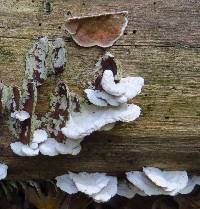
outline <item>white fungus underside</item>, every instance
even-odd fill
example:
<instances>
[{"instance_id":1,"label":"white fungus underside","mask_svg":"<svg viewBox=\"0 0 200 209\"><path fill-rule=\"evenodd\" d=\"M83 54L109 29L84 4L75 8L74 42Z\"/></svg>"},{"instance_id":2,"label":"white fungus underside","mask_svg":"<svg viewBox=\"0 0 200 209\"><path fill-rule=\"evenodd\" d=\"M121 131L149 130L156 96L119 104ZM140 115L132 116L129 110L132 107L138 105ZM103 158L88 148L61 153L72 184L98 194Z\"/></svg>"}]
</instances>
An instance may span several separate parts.
<instances>
[{"instance_id":1,"label":"white fungus underside","mask_svg":"<svg viewBox=\"0 0 200 209\"><path fill-rule=\"evenodd\" d=\"M141 92L141 90L144 84L144 79L141 77L128 77L120 79L121 80L117 83L115 83L114 78L113 72L112 71L108 69L103 72L103 74L101 82L102 87L105 92L113 96L120 97L124 95L128 99L132 98Z\"/></svg>"},{"instance_id":2,"label":"white fungus underside","mask_svg":"<svg viewBox=\"0 0 200 209\"><path fill-rule=\"evenodd\" d=\"M109 180L108 184L99 192L95 194L92 195L92 197L95 201L100 202L106 202L112 198L117 192L117 179L116 177L108 176Z\"/></svg>"},{"instance_id":3,"label":"white fungus underside","mask_svg":"<svg viewBox=\"0 0 200 209\"><path fill-rule=\"evenodd\" d=\"M186 187L185 187L181 190L178 192L181 194L187 194L191 193L196 185L200 185L200 176L194 176L190 178L189 178L188 182Z\"/></svg>"},{"instance_id":4,"label":"white fungus underside","mask_svg":"<svg viewBox=\"0 0 200 209\"><path fill-rule=\"evenodd\" d=\"M41 154L51 156L55 156L59 154L67 154L76 155L80 152L81 148L80 142L82 141L80 140L75 141L68 139L66 139L65 143L61 143L57 142L54 138L48 138L48 140L43 143L39 146L39 151L40 149Z\"/></svg>"},{"instance_id":5,"label":"white fungus underside","mask_svg":"<svg viewBox=\"0 0 200 209\"><path fill-rule=\"evenodd\" d=\"M18 155L21 156L35 156L39 154L39 149L32 149L31 147L20 142L14 142L16 143L11 143L10 145L13 152Z\"/></svg>"},{"instance_id":6,"label":"white fungus underside","mask_svg":"<svg viewBox=\"0 0 200 209\"><path fill-rule=\"evenodd\" d=\"M57 186L58 187L62 190L69 194L74 194L78 192L78 190L72 179L70 178L68 174L67 174L60 176L56 177L56 182L57 180L56 184Z\"/></svg>"},{"instance_id":7,"label":"white fungus underside","mask_svg":"<svg viewBox=\"0 0 200 209\"><path fill-rule=\"evenodd\" d=\"M106 187L110 179L109 178L106 174L102 173L90 173L82 172L77 174L70 172L69 171L69 175L71 179L72 179L76 186L78 190L88 195L92 195L97 193L101 191L104 187Z\"/></svg>"},{"instance_id":8,"label":"white fungus underside","mask_svg":"<svg viewBox=\"0 0 200 209\"><path fill-rule=\"evenodd\" d=\"M113 108L99 108L93 105L86 105L82 108L81 113L73 113L70 118L67 122L65 127L61 129L63 134L67 137L73 139L79 139L91 134L91 133L100 129L104 126L108 124L118 122L116 121L129 122L133 121L140 116L140 107L137 106L132 104L124 104L124 105L117 107Z\"/></svg>"},{"instance_id":9,"label":"white fungus underside","mask_svg":"<svg viewBox=\"0 0 200 209\"><path fill-rule=\"evenodd\" d=\"M170 191L169 192L173 191L177 191L177 192L181 190L187 185L188 179L187 172L183 171L161 171L160 169L152 167L145 167L147 168L143 168L143 171L148 178L157 185L161 187L166 191Z\"/></svg>"},{"instance_id":10,"label":"white fungus underside","mask_svg":"<svg viewBox=\"0 0 200 209\"><path fill-rule=\"evenodd\" d=\"M124 181L119 181L121 182L118 182L117 194L120 196L121 196L125 197L129 199L133 198L136 194L133 189L135 187L129 183Z\"/></svg>"},{"instance_id":11,"label":"white fungus underside","mask_svg":"<svg viewBox=\"0 0 200 209\"><path fill-rule=\"evenodd\" d=\"M24 111L16 111L13 113L11 113L11 117L15 118L20 121L23 121L29 118L30 118L30 114L28 112Z\"/></svg>"},{"instance_id":12,"label":"white fungus underside","mask_svg":"<svg viewBox=\"0 0 200 209\"><path fill-rule=\"evenodd\" d=\"M148 179L146 175L142 172L136 171L132 171L134 172L126 172L127 178L131 183L142 191L149 196L154 195L163 195L161 194L168 195L176 195L172 192L167 192L162 188L153 183L152 181Z\"/></svg>"},{"instance_id":13,"label":"white fungus underside","mask_svg":"<svg viewBox=\"0 0 200 209\"><path fill-rule=\"evenodd\" d=\"M5 179L7 175L8 166L4 164L0 164L0 180Z\"/></svg>"},{"instance_id":14,"label":"white fungus underside","mask_svg":"<svg viewBox=\"0 0 200 209\"><path fill-rule=\"evenodd\" d=\"M124 180L120 180L118 183L117 177L108 176L104 173L87 173L85 172L77 173L68 172L70 173L62 176L56 177L58 187L69 194L73 194L79 192L85 193L91 197L97 202L105 202L110 200L113 196L118 195L131 199L137 194L141 196L162 195L169 195L173 196L178 194L178 193L182 194L186 194L190 193L194 189L195 185L200 185L200 176L194 176L190 178L186 186L182 190L178 191L171 191L166 192L163 188L158 186L147 177L144 172L135 171L131 171L126 173L128 181ZM168 180L171 181L171 179Z\"/></svg>"},{"instance_id":15,"label":"white fungus underside","mask_svg":"<svg viewBox=\"0 0 200 209\"><path fill-rule=\"evenodd\" d=\"M35 143L40 143L46 141L48 139L48 135L46 131L41 129L38 129L34 131L33 136L32 142Z\"/></svg>"}]
</instances>

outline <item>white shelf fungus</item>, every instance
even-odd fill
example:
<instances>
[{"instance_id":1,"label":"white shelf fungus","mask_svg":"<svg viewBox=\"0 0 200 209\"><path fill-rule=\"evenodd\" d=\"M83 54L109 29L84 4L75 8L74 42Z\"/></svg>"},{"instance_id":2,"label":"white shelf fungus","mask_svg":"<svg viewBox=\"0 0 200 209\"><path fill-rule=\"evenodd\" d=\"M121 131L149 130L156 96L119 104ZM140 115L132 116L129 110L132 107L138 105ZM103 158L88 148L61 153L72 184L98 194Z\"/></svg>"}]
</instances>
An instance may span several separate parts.
<instances>
[{"instance_id":1,"label":"white shelf fungus","mask_svg":"<svg viewBox=\"0 0 200 209\"><path fill-rule=\"evenodd\" d=\"M129 76L125 78L120 78L121 76L121 67L119 70L113 55L108 52L97 62L96 66L97 70L99 73L98 77L96 79L93 87L89 89L85 89L85 92L89 101L93 104L97 106L104 107L109 105L114 106L119 106L122 104L126 103L131 99L138 95L141 91L144 85L144 79L141 77L131 77Z\"/></svg>"},{"instance_id":2,"label":"white shelf fungus","mask_svg":"<svg viewBox=\"0 0 200 209\"><path fill-rule=\"evenodd\" d=\"M0 164L0 180L2 180L6 178L7 174L8 166L4 164Z\"/></svg>"},{"instance_id":3,"label":"white shelf fungus","mask_svg":"<svg viewBox=\"0 0 200 209\"><path fill-rule=\"evenodd\" d=\"M75 173L70 172L69 175L70 177L74 182L79 191L80 191L88 195L92 195L99 192L108 184L109 180L108 176L105 175L107 174L101 173L90 173L82 172L77 174Z\"/></svg>"},{"instance_id":4,"label":"white shelf fungus","mask_svg":"<svg viewBox=\"0 0 200 209\"><path fill-rule=\"evenodd\" d=\"M98 202L105 202L112 198L117 192L117 178L115 177L105 175L107 174L101 173L90 173L82 172L77 174L75 173L69 172L69 174L64 174L66 175L56 177L56 181L57 181L56 185L62 190L68 193L69 194L73 194L79 192L81 192L88 195Z\"/></svg>"},{"instance_id":5,"label":"white shelf fungus","mask_svg":"<svg viewBox=\"0 0 200 209\"><path fill-rule=\"evenodd\" d=\"M17 112L11 113L11 117L18 119L19 121L23 121L29 118L30 118L30 114L28 112L24 111L15 111Z\"/></svg>"},{"instance_id":6,"label":"white shelf fungus","mask_svg":"<svg viewBox=\"0 0 200 209\"><path fill-rule=\"evenodd\" d=\"M59 154L66 154L77 155L80 151L81 149L80 140L75 141L68 139L65 142L61 143L60 143L53 138L48 138L48 140L43 143L39 146L39 151L40 149L41 154L51 156L55 156Z\"/></svg>"},{"instance_id":7,"label":"white shelf fungus","mask_svg":"<svg viewBox=\"0 0 200 209\"><path fill-rule=\"evenodd\" d=\"M91 133L100 129L106 125L112 123L119 121L124 122L129 122L133 121L139 117L140 113L140 107L137 106L132 104L125 104L115 108L111 107L105 108L99 108L93 105L85 105L81 110L81 112L74 112L66 123L65 127L61 129L63 134L67 137L73 139L79 139L91 134Z\"/></svg>"},{"instance_id":8,"label":"white shelf fungus","mask_svg":"<svg viewBox=\"0 0 200 209\"><path fill-rule=\"evenodd\" d=\"M129 199L133 198L136 194L133 189L134 186L127 182L124 181L120 181L118 182L117 195L125 197Z\"/></svg>"},{"instance_id":9,"label":"white shelf fungus","mask_svg":"<svg viewBox=\"0 0 200 209\"><path fill-rule=\"evenodd\" d=\"M57 187L58 187L65 192L69 194L74 194L78 192L78 190L74 182L70 177L69 174L67 174L60 176L56 177L56 181L57 181L56 183Z\"/></svg>"},{"instance_id":10,"label":"white shelf fungus","mask_svg":"<svg viewBox=\"0 0 200 209\"><path fill-rule=\"evenodd\" d=\"M45 130L39 129L38 129L34 131L32 140L31 140L30 144L24 144L21 142L15 142L10 144L11 148L14 153L20 156L37 156L39 153L39 144L47 140L48 136Z\"/></svg>"},{"instance_id":11,"label":"white shelf fungus","mask_svg":"<svg viewBox=\"0 0 200 209\"><path fill-rule=\"evenodd\" d=\"M108 179L109 177L109 181L108 183L101 191L97 193L92 195L92 197L95 201L100 202L106 202L112 198L112 197L116 195L117 191L117 178L115 177L109 176Z\"/></svg>"},{"instance_id":12,"label":"white shelf fungus","mask_svg":"<svg viewBox=\"0 0 200 209\"><path fill-rule=\"evenodd\" d=\"M34 131L33 136L32 142L37 143L38 143L38 144L43 142L47 140L48 136L47 132L46 131L41 129L38 129Z\"/></svg>"},{"instance_id":13,"label":"white shelf fungus","mask_svg":"<svg viewBox=\"0 0 200 209\"><path fill-rule=\"evenodd\" d=\"M160 169L152 167L145 167L144 169L143 167L143 172L136 171L128 172L126 173L127 177L127 178L131 183L142 191L147 195L151 196L152 195L168 195L173 196L178 194L179 193L184 192L184 188L188 191L192 190L191 187L194 188L193 184L197 184L193 182L189 183L188 178L188 176L186 171L161 171Z\"/></svg>"},{"instance_id":14,"label":"white shelf fungus","mask_svg":"<svg viewBox=\"0 0 200 209\"><path fill-rule=\"evenodd\" d=\"M15 143L11 143L11 145L10 145L13 152L18 155L21 156L37 156L39 153L39 149L37 148L35 149L28 145L26 145L20 142L13 142Z\"/></svg>"},{"instance_id":15,"label":"white shelf fungus","mask_svg":"<svg viewBox=\"0 0 200 209\"><path fill-rule=\"evenodd\" d=\"M85 172L75 173L70 172L64 175L56 177L56 185L62 190L70 194L74 194L78 192L81 192L93 198L97 202L106 202L110 200L113 196L117 195L125 197L131 199L137 194L141 196L162 195L167 195L174 196L178 194L187 194L193 191L195 185L200 185L200 177L196 176L190 177L188 180L187 172L183 171L161 171L160 169L151 167L145 167L143 172L139 171L131 171L126 173L128 181L124 179L118 181L117 178L118 177L108 176L104 173L89 173ZM148 176L145 174L148 173Z\"/></svg>"},{"instance_id":16,"label":"white shelf fungus","mask_svg":"<svg viewBox=\"0 0 200 209\"><path fill-rule=\"evenodd\" d=\"M185 171L161 171L160 169L152 167L145 167L147 168L143 168L143 171L148 178L153 182L160 187L161 187L166 191L173 192L171 191L177 192L186 187L188 180L187 172Z\"/></svg>"},{"instance_id":17,"label":"white shelf fungus","mask_svg":"<svg viewBox=\"0 0 200 209\"><path fill-rule=\"evenodd\" d=\"M126 103L131 99L138 95L141 91L143 86L144 86L144 79L140 77L129 77L123 78L117 83L115 83L114 78L113 72L110 70L105 70L102 77L101 84L103 90L99 90L87 89L85 91L87 97L92 104L99 106L105 106L109 105L114 106L118 106L124 103Z\"/></svg>"},{"instance_id":18,"label":"white shelf fungus","mask_svg":"<svg viewBox=\"0 0 200 209\"><path fill-rule=\"evenodd\" d=\"M190 177L186 186L187 187L185 187L181 190L178 192L181 194L187 194L191 193L196 185L200 185L200 176L192 176L194 177Z\"/></svg>"},{"instance_id":19,"label":"white shelf fungus","mask_svg":"<svg viewBox=\"0 0 200 209\"><path fill-rule=\"evenodd\" d=\"M135 186L129 182L128 182L124 180L125 181L119 181L118 185L118 189L117 194L120 196L122 196L130 199L136 195L137 194L141 196L148 196L145 193Z\"/></svg>"},{"instance_id":20,"label":"white shelf fungus","mask_svg":"<svg viewBox=\"0 0 200 209\"><path fill-rule=\"evenodd\" d=\"M41 36L29 51L26 57L26 64L25 77L23 83L23 95L17 87L7 87L0 81L0 94L3 94L3 108L10 107L11 118L10 126L14 136L18 138L19 142L12 143L11 148L15 154L22 156L35 156L40 153L44 155L53 156L61 154L66 154L77 155L81 149L81 141L87 136L96 131L109 130L114 127L116 121L127 122L131 122L138 118L140 114L140 107L133 104L127 104L128 100L139 94L144 84L144 79L140 77L131 77L121 78L113 55L107 53L101 58L97 64L98 76L95 82L95 89L85 89L88 98L92 104L90 104L82 98L78 98L77 96L70 92L66 84L63 80L58 82L50 101L49 110L45 115L41 116L34 112L37 104L37 92L38 86L42 85L47 77L53 73L56 75L64 72L66 61L65 59L66 55L63 38L55 38L51 44L46 36ZM117 25L119 16L123 23L127 22L126 15L123 13L106 14L102 16L88 17L83 19L99 20L105 17L112 17ZM120 28L126 25L120 24Z\"/></svg>"}]
</instances>

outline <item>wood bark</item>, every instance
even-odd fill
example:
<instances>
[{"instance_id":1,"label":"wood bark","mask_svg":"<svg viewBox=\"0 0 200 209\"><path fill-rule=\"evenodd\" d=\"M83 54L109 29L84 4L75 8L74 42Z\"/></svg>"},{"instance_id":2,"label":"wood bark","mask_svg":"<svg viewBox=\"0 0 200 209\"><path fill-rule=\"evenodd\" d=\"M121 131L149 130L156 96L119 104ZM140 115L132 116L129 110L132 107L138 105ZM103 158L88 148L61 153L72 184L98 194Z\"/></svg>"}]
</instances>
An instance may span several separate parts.
<instances>
[{"instance_id":1,"label":"wood bark","mask_svg":"<svg viewBox=\"0 0 200 209\"><path fill-rule=\"evenodd\" d=\"M69 170L74 171L107 172L120 175L129 170L138 170L145 166L153 166L173 170L186 170L193 173L200 173L199 165L200 161L200 2L193 0L154 0L126 0L120 1L92 0L88 1L80 0L57 0L53 1L29 0L0 0L0 79L9 85L16 85L21 86L25 69L25 54L34 42L37 36L46 35L51 39L55 37L64 37L67 51L67 67L63 77L71 90L78 94L82 95L84 89L91 80L95 63L106 51L110 51L121 63L124 68L124 75L142 76L145 80L145 87L141 95L131 101L139 105L143 111L142 116L135 122L128 124L118 124L112 131L92 134L82 143L83 148L79 156L73 157L69 156L47 157L42 156L29 158L19 157L13 154L10 149L9 144L14 141L1 117L0 122L0 161L9 165L9 178L15 179L48 178L63 174ZM120 10L128 10L129 23L124 36L118 40L114 46L106 50L97 47L85 48L77 46L69 36L64 34L64 19L71 16L87 15ZM37 113L43 113L48 109L50 93L54 90L54 82L62 78L51 77L39 89L38 104L36 108Z\"/></svg>"}]
</instances>

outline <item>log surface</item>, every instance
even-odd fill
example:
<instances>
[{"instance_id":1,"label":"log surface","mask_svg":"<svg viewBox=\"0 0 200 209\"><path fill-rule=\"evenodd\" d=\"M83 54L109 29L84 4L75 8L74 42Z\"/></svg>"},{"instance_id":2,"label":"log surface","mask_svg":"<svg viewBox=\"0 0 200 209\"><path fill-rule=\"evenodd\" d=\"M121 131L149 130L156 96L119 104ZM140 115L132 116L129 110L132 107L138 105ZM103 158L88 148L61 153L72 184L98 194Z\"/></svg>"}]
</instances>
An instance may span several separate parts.
<instances>
[{"instance_id":1,"label":"log surface","mask_svg":"<svg viewBox=\"0 0 200 209\"><path fill-rule=\"evenodd\" d=\"M129 22L125 35L116 42L114 46L108 49L121 63L124 68L124 75L142 76L145 80L145 87L141 95L135 98L132 102L139 105L143 110L142 116L134 123L117 125L114 129L108 132L95 133L82 142L83 148L80 154L76 157L66 156L60 156L52 158L41 156L29 158L18 157L11 152L9 145L13 140L2 118L0 118L0 161L9 165L9 178L16 179L51 178L65 173L69 170L74 171L98 171L120 174L130 170L138 170L145 166L153 166L168 169L185 169L193 173L200 173L200 39L200 1L190 0L125 0L121 1L111 0L92 0L88 1L80 0L57 0L53 1L29 0L0 0L0 79L9 85L16 85L21 86L24 74L24 60L26 52L33 44L37 36L46 35L51 39L56 36L65 38L68 59L67 68L63 77L66 81L70 89L79 94L83 94L83 90L90 81L94 66L98 58L104 54L105 50L97 47L89 48L82 48L76 45L70 37L64 34L64 21L67 17L94 14L104 12L128 10ZM49 78L39 90L39 98L37 108L37 113L44 113L48 107L49 93L54 87L55 81L61 78Z\"/></svg>"}]
</instances>

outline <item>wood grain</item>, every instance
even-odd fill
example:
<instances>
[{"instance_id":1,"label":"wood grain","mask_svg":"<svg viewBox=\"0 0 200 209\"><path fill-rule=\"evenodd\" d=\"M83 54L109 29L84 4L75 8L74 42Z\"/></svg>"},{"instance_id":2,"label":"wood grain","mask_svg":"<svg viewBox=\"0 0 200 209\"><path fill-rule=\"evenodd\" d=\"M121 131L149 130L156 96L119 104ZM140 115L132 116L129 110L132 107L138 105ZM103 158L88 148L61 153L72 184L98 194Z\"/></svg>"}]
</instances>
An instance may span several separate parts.
<instances>
[{"instance_id":1,"label":"wood grain","mask_svg":"<svg viewBox=\"0 0 200 209\"><path fill-rule=\"evenodd\" d=\"M9 134L6 125L2 123L4 118L0 118L0 161L7 163L10 167L9 178L27 178L50 178L64 173L68 170L77 171L101 171L121 174L129 170L137 170L145 166L155 166L167 169L186 169L193 173L200 173L199 165L200 161L200 39L200 2L193 0L156 0L128 0L120 1L112 0L108 1L98 0L84 1L62 0L50 1L51 6L50 11L46 11L44 2L35 0L0 0L0 79L9 85L21 85L24 73L24 56L38 35L47 35L50 39L56 36L64 37L68 56L67 68L63 78L68 84L70 89L78 94L82 95L84 89L93 78L93 68L98 58L106 51L96 47L87 49L77 46L68 35L64 35L64 17L114 11L129 10L129 23L125 34L114 46L107 50L114 54L124 68L124 75L144 76L145 82L145 87L141 95L135 98L132 102L142 107L143 113L141 117L133 123L127 124L118 124L112 131L94 134L83 142L83 150L77 157L63 156L52 158L40 156L33 158L26 158L16 157L10 150L9 145L13 139ZM60 79L52 77L39 89L39 98L37 108L37 113L43 113L47 110L50 93L53 89L56 81Z\"/></svg>"}]
</instances>

